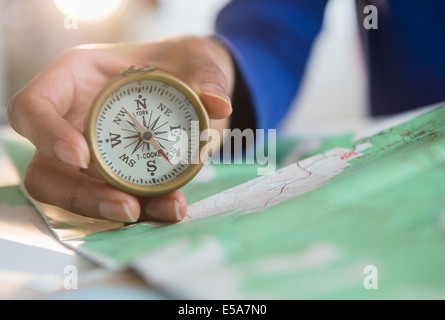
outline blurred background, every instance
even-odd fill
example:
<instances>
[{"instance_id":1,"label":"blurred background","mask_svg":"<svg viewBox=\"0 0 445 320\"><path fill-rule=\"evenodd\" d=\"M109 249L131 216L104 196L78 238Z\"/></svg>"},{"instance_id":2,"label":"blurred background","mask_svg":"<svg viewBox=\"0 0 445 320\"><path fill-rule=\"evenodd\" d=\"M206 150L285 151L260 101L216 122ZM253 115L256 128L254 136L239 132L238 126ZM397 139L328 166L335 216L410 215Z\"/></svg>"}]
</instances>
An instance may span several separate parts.
<instances>
[{"instance_id":1,"label":"blurred background","mask_svg":"<svg viewBox=\"0 0 445 320\"><path fill-rule=\"evenodd\" d=\"M212 32L214 19L219 11L229 0L51 0L0 0L0 124L7 124L5 112L8 103L14 94L42 70L63 50L78 44L119 42L147 40L180 34L205 35ZM357 20L353 0L331 0L326 11L323 30L316 41L300 95L295 101L296 108L292 109L283 125L289 133L312 134L320 133L319 129L335 131L358 127L366 120L366 84L362 54L358 45Z\"/></svg>"}]
</instances>

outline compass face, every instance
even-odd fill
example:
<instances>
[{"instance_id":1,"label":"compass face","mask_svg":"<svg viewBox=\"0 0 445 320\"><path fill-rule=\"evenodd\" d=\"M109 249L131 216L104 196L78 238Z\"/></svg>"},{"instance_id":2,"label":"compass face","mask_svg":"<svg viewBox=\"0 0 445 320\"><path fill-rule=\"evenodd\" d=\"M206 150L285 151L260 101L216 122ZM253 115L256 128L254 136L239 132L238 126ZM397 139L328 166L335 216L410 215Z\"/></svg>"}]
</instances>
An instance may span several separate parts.
<instances>
[{"instance_id":1,"label":"compass face","mask_svg":"<svg viewBox=\"0 0 445 320\"><path fill-rule=\"evenodd\" d=\"M133 193L144 195L164 193L180 187L195 175L202 164L196 160L200 155L200 138L202 118L201 109L197 112L196 103L190 96L169 83L157 80L135 80L124 84L98 100L89 132L91 133L90 141L96 166L102 174L111 184Z\"/></svg>"}]
</instances>

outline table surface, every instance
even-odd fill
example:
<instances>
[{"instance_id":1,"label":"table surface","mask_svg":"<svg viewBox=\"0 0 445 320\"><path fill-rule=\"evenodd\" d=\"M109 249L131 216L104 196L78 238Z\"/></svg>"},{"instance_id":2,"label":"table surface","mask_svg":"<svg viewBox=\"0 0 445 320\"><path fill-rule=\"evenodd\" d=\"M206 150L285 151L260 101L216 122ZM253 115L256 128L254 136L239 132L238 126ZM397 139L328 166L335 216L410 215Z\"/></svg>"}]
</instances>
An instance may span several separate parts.
<instances>
[{"instance_id":1,"label":"table surface","mask_svg":"<svg viewBox=\"0 0 445 320\"><path fill-rule=\"evenodd\" d=\"M24 198L19 189L19 177L0 143L0 282L0 299L160 299L159 295L150 289L146 282L131 270L112 272L96 265L63 245L56 239L38 211ZM21 139L6 127L2 127L0 131L0 136L4 138Z\"/></svg>"}]
</instances>

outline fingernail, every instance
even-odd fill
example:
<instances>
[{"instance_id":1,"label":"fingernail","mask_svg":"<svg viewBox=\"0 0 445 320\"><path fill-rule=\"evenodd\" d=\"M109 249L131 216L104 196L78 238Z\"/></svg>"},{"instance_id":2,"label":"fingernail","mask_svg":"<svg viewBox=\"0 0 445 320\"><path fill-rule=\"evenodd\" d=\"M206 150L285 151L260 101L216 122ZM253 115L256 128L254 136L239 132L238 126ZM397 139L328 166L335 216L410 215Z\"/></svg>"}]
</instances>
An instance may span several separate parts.
<instances>
[{"instance_id":1,"label":"fingernail","mask_svg":"<svg viewBox=\"0 0 445 320\"><path fill-rule=\"evenodd\" d=\"M148 217L154 219L158 221L181 221L182 219L179 208L179 203L177 200L165 199L157 199L152 201L151 201L146 205L145 210Z\"/></svg>"},{"instance_id":2,"label":"fingernail","mask_svg":"<svg viewBox=\"0 0 445 320\"><path fill-rule=\"evenodd\" d=\"M232 107L231 101L229 97L224 90L220 87L214 84L210 83L208 83L200 85L200 89L202 94L207 96L211 96L219 99L224 101L225 102L231 107Z\"/></svg>"},{"instance_id":3,"label":"fingernail","mask_svg":"<svg viewBox=\"0 0 445 320\"><path fill-rule=\"evenodd\" d=\"M54 152L58 159L64 162L85 169L89 168L84 156L81 150L77 147L65 141L61 140L54 145Z\"/></svg>"},{"instance_id":4,"label":"fingernail","mask_svg":"<svg viewBox=\"0 0 445 320\"><path fill-rule=\"evenodd\" d=\"M127 203L120 201L115 201L105 200L100 202L99 209L100 214L103 218L115 221L124 222L134 222L138 220L130 211Z\"/></svg>"}]
</instances>

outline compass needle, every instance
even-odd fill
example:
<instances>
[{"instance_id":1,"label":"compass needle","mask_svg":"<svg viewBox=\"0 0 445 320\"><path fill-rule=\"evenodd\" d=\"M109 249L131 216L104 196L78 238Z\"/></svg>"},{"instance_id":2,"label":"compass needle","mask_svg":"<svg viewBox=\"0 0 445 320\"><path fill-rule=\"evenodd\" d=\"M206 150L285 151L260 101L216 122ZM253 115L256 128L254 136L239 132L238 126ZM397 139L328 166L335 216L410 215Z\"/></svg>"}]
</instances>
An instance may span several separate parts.
<instances>
[{"instance_id":1,"label":"compass needle","mask_svg":"<svg viewBox=\"0 0 445 320\"><path fill-rule=\"evenodd\" d=\"M131 120L136 129L138 130L140 134L143 134L147 129L124 107L121 108L124 110Z\"/></svg>"}]
</instances>

